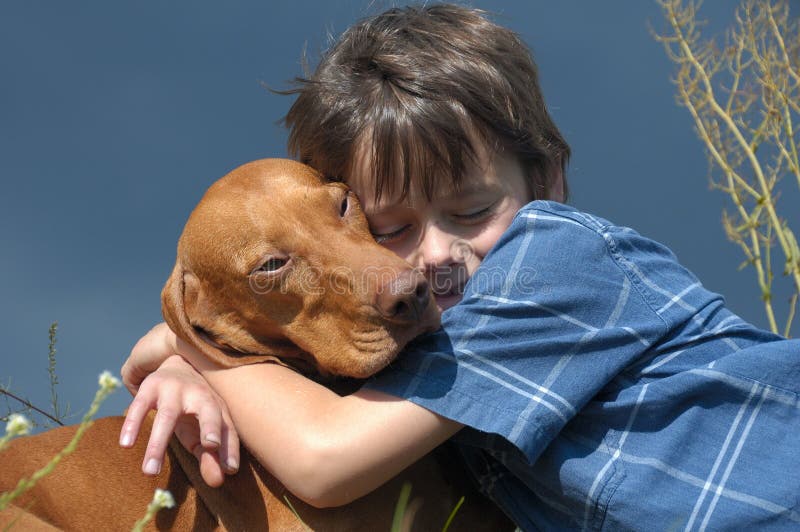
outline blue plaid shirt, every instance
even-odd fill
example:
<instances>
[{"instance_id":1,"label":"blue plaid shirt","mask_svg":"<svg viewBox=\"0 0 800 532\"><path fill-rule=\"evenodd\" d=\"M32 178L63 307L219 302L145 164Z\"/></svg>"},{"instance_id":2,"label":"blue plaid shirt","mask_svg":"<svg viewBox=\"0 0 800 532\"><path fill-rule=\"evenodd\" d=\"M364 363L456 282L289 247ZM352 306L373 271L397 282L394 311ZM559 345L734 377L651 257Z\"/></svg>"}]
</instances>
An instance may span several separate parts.
<instances>
[{"instance_id":1,"label":"blue plaid shirt","mask_svg":"<svg viewBox=\"0 0 800 532\"><path fill-rule=\"evenodd\" d=\"M556 203L537 201L525 206L470 280L461 303L443 313L443 329L415 341L392 366L371 380L366 386L405 398L467 426L456 437L458 448L481 488L523 529L689 530L750 529L800 530L800 343L757 329L726 309L721 296L707 291L667 248L630 230Z\"/></svg>"}]
</instances>

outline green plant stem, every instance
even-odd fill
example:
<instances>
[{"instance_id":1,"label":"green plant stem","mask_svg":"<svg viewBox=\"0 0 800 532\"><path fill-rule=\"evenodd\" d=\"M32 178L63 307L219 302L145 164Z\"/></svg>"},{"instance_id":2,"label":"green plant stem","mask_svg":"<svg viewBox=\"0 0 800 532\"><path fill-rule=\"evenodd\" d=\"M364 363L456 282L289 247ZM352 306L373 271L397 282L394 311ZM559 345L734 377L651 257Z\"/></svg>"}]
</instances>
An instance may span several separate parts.
<instances>
[{"instance_id":1,"label":"green plant stem","mask_svg":"<svg viewBox=\"0 0 800 532\"><path fill-rule=\"evenodd\" d=\"M152 503L148 505L147 510L144 516L135 523L132 529L132 532L140 532L144 530L144 526L149 522L150 522L160 508L154 507Z\"/></svg>"},{"instance_id":2,"label":"green plant stem","mask_svg":"<svg viewBox=\"0 0 800 532\"><path fill-rule=\"evenodd\" d=\"M798 297L797 292L791 296L789 307L789 314L787 318L783 335L788 338L791 331L791 327L795 314Z\"/></svg>"},{"instance_id":3,"label":"green plant stem","mask_svg":"<svg viewBox=\"0 0 800 532\"><path fill-rule=\"evenodd\" d=\"M284 495L284 499L290 509L305 528L305 529L310 531L312 530L302 519L299 514L294 507L289 499L286 495Z\"/></svg>"},{"instance_id":4,"label":"green plant stem","mask_svg":"<svg viewBox=\"0 0 800 532\"><path fill-rule=\"evenodd\" d=\"M443 527L442 532L447 532L456 514L464 502L466 497L462 496L456 505L451 512Z\"/></svg>"},{"instance_id":5,"label":"green plant stem","mask_svg":"<svg viewBox=\"0 0 800 532\"><path fill-rule=\"evenodd\" d=\"M58 399L56 389L58 382L56 371L56 335L58 326L58 322L53 322L49 328L48 368L48 372L50 380L51 402L52 411L54 417L60 419L61 417L58 406Z\"/></svg>"},{"instance_id":6,"label":"green plant stem","mask_svg":"<svg viewBox=\"0 0 800 532\"><path fill-rule=\"evenodd\" d=\"M391 527L391 532L401 532L402 530L403 517L407 509L412 487L410 483L406 482L402 486L398 500L396 504Z\"/></svg>"}]
</instances>

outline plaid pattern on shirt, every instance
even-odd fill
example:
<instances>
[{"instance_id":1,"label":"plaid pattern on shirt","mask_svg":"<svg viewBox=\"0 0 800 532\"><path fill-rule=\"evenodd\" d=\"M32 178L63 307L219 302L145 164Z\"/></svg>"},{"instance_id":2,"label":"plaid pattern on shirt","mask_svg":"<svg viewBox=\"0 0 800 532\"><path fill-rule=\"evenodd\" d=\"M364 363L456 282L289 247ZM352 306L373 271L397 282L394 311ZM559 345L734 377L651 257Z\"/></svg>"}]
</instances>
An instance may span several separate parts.
<instances>
[{"instance_id":1,"label":"plaid pattern on shirt","mask_svg":"<svg viewBox=\"0 0 800 532\"><path fill-rule=\"evenodd\" d=\"M469 281L462 302L443 313L443 329L415 341L392 366L368 382L367 386L414 402L467 426L456 437L458 448L480 486L522 529L691 530L750 529L800 530L800 343L757 329L726 309L721 296L707 291L667 248L630 230L557 203L537 201L524 207Z\"/></svg>"}]
</instances>

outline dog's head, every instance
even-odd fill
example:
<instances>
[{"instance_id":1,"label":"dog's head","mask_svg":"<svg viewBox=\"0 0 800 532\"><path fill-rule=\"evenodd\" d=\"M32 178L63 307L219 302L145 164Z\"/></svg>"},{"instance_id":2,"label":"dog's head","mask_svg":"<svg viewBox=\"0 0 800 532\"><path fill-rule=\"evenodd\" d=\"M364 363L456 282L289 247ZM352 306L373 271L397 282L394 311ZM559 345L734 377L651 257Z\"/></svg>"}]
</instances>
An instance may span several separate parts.
<instances>
[{"instance_id":1,"label":"dog's head","mask_svg":"<svg viewBox=\"0 0 800 532\"><path fill-rule=\"evenodd\" d=\"M219 364L230 367L275 358L302 371L363 378L377 372L391 362L408 341L423 332L439 328L439 315L423 275L374 241L356 198L343 184L327 182L316 171L302 164L284 159L265 159L243 165L212 185L192 213L179 240L177 262L162 292L162 308L165 319L173 331Z\"/></svg>"}]
</instances>

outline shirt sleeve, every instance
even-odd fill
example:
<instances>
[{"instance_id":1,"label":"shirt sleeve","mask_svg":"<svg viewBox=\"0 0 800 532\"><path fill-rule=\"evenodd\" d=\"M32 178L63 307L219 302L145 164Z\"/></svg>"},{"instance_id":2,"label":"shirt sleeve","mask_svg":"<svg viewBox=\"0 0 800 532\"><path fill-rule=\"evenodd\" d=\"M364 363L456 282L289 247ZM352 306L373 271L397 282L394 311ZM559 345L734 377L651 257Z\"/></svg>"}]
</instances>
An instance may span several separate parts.
<instances>
[{"instance_id":1,"label":"shirt sleeve","mask_svg":"<svg viewBox=\"0 0 800 532\"><path fill-rule=\"evenodd\" d=\"M523 453L532 464L549 443L611 379L640 356L665 333L666 324L654 310L663 303L652 297L645 283L649 275L669 275L676 261L669 250L625 228L607 227L600 221L558 204L534 201L521 211L469 281L462 302L443 313L441 330L415 340L391 366L370 380L365 386L409 400L480 432L500 435ZM635 266L619 252L621 245L638 253Z\"/></svg>"}]
</instances>

